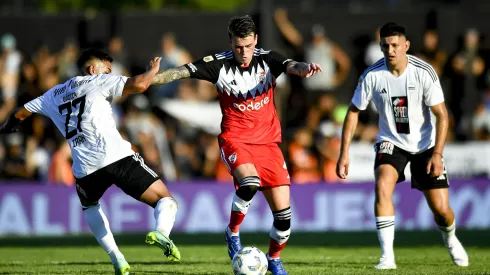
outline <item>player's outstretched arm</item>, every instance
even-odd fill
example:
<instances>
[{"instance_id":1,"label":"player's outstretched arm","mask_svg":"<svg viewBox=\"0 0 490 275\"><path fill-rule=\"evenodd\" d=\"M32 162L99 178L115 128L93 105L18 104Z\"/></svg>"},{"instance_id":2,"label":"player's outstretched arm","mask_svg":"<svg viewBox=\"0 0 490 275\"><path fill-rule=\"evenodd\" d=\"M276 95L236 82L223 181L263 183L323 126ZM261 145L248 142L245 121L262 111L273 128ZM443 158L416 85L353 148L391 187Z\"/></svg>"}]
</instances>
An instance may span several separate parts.
<instances>
[{"instance_id":1,"label":"player's outstretched arm","mask_svg":"<svg viewBox=\"0 0 490 275\"><path fill-rule=\"evenodd\" d=\"M24 107L20 107L13 110L8 117L4 124L0 126L0 133L2 134L6 134L16 132L18 131L18 127L20 126L21 122L33 114Z\"/></svg>"},{"instance_id":2,"label":"player's outstretched arm","mask_svg":"<svg viewBox=\"0 0 490 275\"><path fill-rule=\"evenodd\" d=\"M151 84L154 77L157 73L159 69L161 57L156 57L150 61L149 67L145 73L129 78L126 82L123 91L124 95L128 94L141 93L147 90Z\"/></svg>"},{"instance_id":3,"label":"player's outstretched arm","mask_svg":"<svg viewBox=\"0 0 490 275\"><path fill-rule=\"evenodd\" d=\"M342 137L340 153L336 168L336 172L338 177L342 179L346 179L348 173L350 161L349 158L349 148L357 126L359 114L360 111L352 102L349 106L348 111L345 118L342 131Z\"/></svg>"},{"instance_id":4,"label":"player's outstretched arm","mask_svg":"<svg viewBox=\"0 0 490 275\"><path fill-rule=\"evenodd\" d=\"M294 74L299 76L302 77L308 78L318 73L322 72L322 69L320 65L315 63L310 63L291 61L293 62L288 63L287 68L287 73L290 74Z\"/></svg>"},{"instance_id":5,"label":"player's outstretched arm","mask_svg":"<svg viewBox=\"0 0 490 275\"><path fill-rule=\"evenodd\" d=\"M151 83L151 85L161 85L166 84L172 82L176 80L185 79L190 77L190 73L188 69L184 66L180 66L178 67L159 71L154 77Z\"/></svg>"},{"instance_id":6,"label":"player's outstretched arm","mask_svg":"<svg viewBox=\"0 0 490 275\"><path fill-rule=\"evenodd\" d=\"M432 155L427 165L427 174L438 177L442 175L444 171L442 156L448 130L448 124L449 122L447 110L444 102L429 107L436 118L436 134L434 150Z\"/></svg>"}]
</instances>

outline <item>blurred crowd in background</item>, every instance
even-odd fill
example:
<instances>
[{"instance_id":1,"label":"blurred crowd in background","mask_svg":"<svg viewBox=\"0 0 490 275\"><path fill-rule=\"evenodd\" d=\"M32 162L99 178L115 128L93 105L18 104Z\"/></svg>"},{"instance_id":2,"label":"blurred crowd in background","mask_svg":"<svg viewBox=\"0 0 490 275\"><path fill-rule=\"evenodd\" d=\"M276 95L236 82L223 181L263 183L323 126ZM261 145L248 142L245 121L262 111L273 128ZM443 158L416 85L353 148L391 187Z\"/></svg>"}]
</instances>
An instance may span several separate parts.
<instances>
[{"instance_id":1,"label":"blurred crowd in background","mask_svg":"<svg viewBox=\"0 0 490 275\"><path fill-rule=\"evenodd\" d=\"M273 16L274 22L283 39L283 47L274 49L295 60L320 63L324 72L307 80L283 75L278 80L275 102L283 128L283 141L282 145L292 180L298 184L323 181L329 183L339 182L335 175L335 166L339 152L341 127L349 102L340 99L337 88L345 83L349 75L359 73L355 66L366 68L383 57L379 45L379 34L377 30L372 30L372 41L360 52L363 57L361 66L332 40L328 37L327 26L312 23L310 34L300 33L289 19L285 9L276 9ZM195 80L184 80L161 86L151 87L145 94L120 98L113 102L114 114L121 133L144 158L146 163L165 180L175 182L193 179L216 180L225 183L231 183L231 178L221 160L216 136L184 121L178 120L159 108L159 102L172 99L187 102L215 102L218 98L212 83ZM438 30L429 26L423 33L411 33L410 35L423 37L423 47L410 49L410 53L419 57L431 64L439 76L445 93L447 106L450 113L450 126L448 142L464 142L476 140L490 140L490 54L479 46L483 35L476 29L468 29L463 35L463 41L453 41L461 45L456 52L446 52L443 45L439 45ZM76 63L80 50L75 40L67 39L63 48L54 50L41 42L35 52L19 52L16 38L7 32L0 36L0 122L4 121L12 110L41 95L55 85L79 74L77 70ZM71 153L67 142L48 118L38 115L25 120L19 132L0 137L0 179L3 183L25 181L37 181L50 184L73 185L75 180L71 170ZM148 54L148 60L155 56L162 56L161 69L171 68L188 63L200 57L187 50L174 33L163 33L160 45L154 45L159 51ZM132 53L125 49L125 41L120 37L115 36L105 43L104 49L114 58L112 74L132 76ZM374 142L377 131L377 110L372 106L362 113L354 139L359 142Z\"/></svg>"}]
</instances>

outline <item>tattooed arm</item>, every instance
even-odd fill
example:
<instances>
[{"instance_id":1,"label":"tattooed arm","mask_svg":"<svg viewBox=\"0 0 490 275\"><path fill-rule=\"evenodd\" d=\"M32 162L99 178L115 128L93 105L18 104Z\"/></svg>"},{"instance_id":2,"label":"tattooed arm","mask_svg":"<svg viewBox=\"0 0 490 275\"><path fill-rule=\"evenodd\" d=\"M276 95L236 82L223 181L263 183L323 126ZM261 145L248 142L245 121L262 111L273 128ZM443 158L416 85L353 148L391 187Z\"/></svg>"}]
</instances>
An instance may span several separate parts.
<instances>
[{"instance_id":1,"label":"tattooed arm","mask_svg":"<svg viewBox=\"0 0 490 275\"><path fill-rule=\"evenodd\" d=\"M185 79L190 77L190 73L188 69L184 66L180 66L178 67L165 70L160 70L154 77L152 81L151 85L161 85L166 84L172 82L176 80Z\"/></svg>"},{"instance_id":2,"label":"tattooed arm","mask_svg":"<svg viewBox=\"0 0 490 275\"><path fill-rule=\"evenodd\" d=\"M319 64L313 63L309 63L292 61L288 63L287 68L287 73L290 74L294 74L299 76L302 77L308 78L317 73L322 72L322 69Z\"/></svg>"}]
</instances>

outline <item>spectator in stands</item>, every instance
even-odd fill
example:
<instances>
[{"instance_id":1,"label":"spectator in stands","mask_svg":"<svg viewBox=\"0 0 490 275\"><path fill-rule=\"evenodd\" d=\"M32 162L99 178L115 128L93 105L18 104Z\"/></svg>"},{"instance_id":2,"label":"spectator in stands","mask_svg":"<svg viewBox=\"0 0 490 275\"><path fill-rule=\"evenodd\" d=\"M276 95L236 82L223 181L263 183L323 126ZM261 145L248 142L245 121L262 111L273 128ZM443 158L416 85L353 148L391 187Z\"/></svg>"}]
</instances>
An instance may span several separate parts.
<instances>
[{"instance_id":1,"label":"spectator in stands","mask_svg":"<svg viewBox=\"0 0 490 275\"><path fill-rule=\"evenodd\" d=\"M446 63L447 59L447 53L440 47L439 42L439 36L437 30L431 29L427 29L424 33L423 42L423 46L419 53L417 53L417 56L425 61L431 65L434 68L440 79L443 75L444 71L444 67Z\"/></svg>"},{"instance_id":2,"label":"spectator in stands","mask_svg":"<svg viewBox=\"0 0 490 275\"><path fill-rule=\"evenodd\" d=\"M68 186L73 186L75 182L75 178L72 171L72 166L71 159L72 157L70 147L67 141L61 143L57 151L53 154L49 168L48 177L48 182L52 184Z\"/></svg>"},{"instance_id":3,"label":"spectator in stands","mask_svg":"<svg viewBox=\"0 0 490 275\"><path fill-rule=\"evenodd\" d=\"M475 112L473 119L473 127L474 135L477 140L490 141L490 89L488 89L483 97L482 102L478 106Z\"/></svg>"},{"instance_id":4,"label":"spectator in stands","mask_svg":"<svg viewBox=\"0 0 490 275\"><path fill-rule=\"evenodd\" d=\"M478 84L482 77L485 70L485 62L480 51L480 35L478 31L474 29L470 29L465 33L463 49L457 53L451 61L452 75L452 93L450 107L455 118L457 137L460 140L468 140L472 139L473 135L472 119L479 103L482 97L481 88Z\"/></svg>"},{"instance_id":5,"label":"spectator in stands","mask_svg":"<svg viewBox=\"0 0 490 275\"><path fill-rule=\"evenodd\" d=\"M146 96L142 94L131 97L131 102L125 117L125 125L127 132L132 144L136 145L139 152L144 158L148 166L162 176L167 180L172 181L177 179L176 170L172 157L166 131L164 126L160 120L150 112L150 104Z\"/></svg>"},{"instance_id":6,"label":"spectator in stands","mask_svg":"<svg viewBox=\"0 0 490 275\"><path fill-rule=\"evenodd\" d=\"M341 123L331 121L327 121L319 125L318 131L319 137L316 145L319 152L320 166L321 171L322 175L322 180L328 183L336 183L340 181L336 175L336 161L338 158L340 153L340 149Z\"/></svg>"},{"instance_id":7,"label":"spectator in stands","mask_svg":"<svg viewBox=\"0 0 490 275\"><path fill-rule=\"evenodd\" d=\"M278 27L283 36L296 48L301 48L304 53L305 61L310 62L314 60L322 67L324 73L313 76L307 80L303 79L303 84L307 91L306 100L301 99L306 105L301 107L308 111L308 106L318 101L320 97L329 96L333 96L337 88L344 83L350 71L351 66L351 62L349 57L345 51L330 39L326 35L325 29L322 25L318 24L313 25L311 29L312 38L310 42L306 42L306 40L301 33L292 23L289 19L286 11L282 9L277 9L275 15L275 20ZM295 96L293 92L290 96Z\"/></svg>"},{"instance_id":8,"label":"spectator in stands","mask_svg":"<svg viewBox=\"0 0 490 275\"><path fill-rule=\"evenodd\" d=\"M289 144L288 149L289 158L291 163L291 178L294 183L301 184L316 182L321 181L321 175L318 169L318 160L313 150L313 136L311 131L306 128L301 128L295 132L293 141Z\"/></svg>"},{"instance_id":9,"label":"spectator in stands","mask_svg":"<svg viewBox=\"0 0 490 275\"><path fill-rule=\"evenodd\" d=\"M17 91L19 84L19 75L22 56L16 48L16 38L11 34L6 33L0 39L1 52L0 57L0 84L1 94L0 117L0 121L4 121L6 117L16 106L16 101Z\"/></svg>"},{"instance_id":10,"label":"spectator in stands","mask_svg":"<svg viewBox=\"0 0 490 275\"><path fill-rule=\"evenodd\" d=\"M59 79L63 82L77 75L78 73L78 69L76 63L78 56L78 46L73 42L69 40L65 44L63 48L59 54L57 70Z\"/></svg>"},{"instance_id":11,"label":"spectator in stands","mask_svg":"<svg viewBox=\"0 0 490 275\"><path fill-rule=\"evenodd\" d=\"M192 62L191 56L187 50L177 43L176 37L174 33L168 32L162 36L161 43L161 50L155 56L161 56L162 58L160 65L160 70L163 70L176 67L182 65ZM181 81L177 81L164 85L156 86L152 88L156 93L157 98L169 98L175 97L179 89L179 85L183 82ZM186 80L186 82L193 81L191 80Z\"/></svg>"},{"instance_id":12,"label":"spectator in stands","mask_svg":"<svg viewBox=\"0 0 490 275\"><path fill-rule=\"evenodd\" d=\"M112 67L112 74L117 75L123 75L129 77L130 75L128 68L129 64L128 54L124 48L124 42L122 38L116 36L110 39L108 45L108 51L109 55L113 58Z\"/></svg>"},{"instance_id":13,"label":"spectator in stands","mask_svg":"<svg viewBox=\"0 0 490 275\"><path fill-rule=\"evenodd\" d=\"M380 28L378 27L375 32L374 36L374 40L369 43L366 49L364 61L367 68L368 67L372 65L379 60L384 57L380 46Z\"/></svg>"}]
</instances>

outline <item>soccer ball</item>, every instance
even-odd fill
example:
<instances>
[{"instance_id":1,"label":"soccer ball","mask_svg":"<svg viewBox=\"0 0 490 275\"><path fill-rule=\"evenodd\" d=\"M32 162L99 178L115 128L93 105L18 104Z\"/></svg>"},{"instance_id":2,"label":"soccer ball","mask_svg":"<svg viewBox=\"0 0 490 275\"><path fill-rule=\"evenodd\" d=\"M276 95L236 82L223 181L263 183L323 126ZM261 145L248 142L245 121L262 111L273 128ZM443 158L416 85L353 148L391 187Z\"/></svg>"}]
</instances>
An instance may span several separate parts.
<instances>
[{"instance_id":1,"label":"soccer ball","mask_svg":"<svg viewBox=\"0 0 490 275\"><path fill-rule=\"evenodd\" d=\"M233 257L232 263L233 271L235 275L265 275L267 271L268 267L268 262L265 254L259 249L255 247L244 247Z\"/></svg>"}]
</instances>

